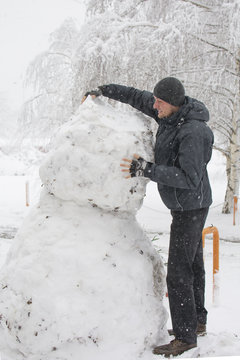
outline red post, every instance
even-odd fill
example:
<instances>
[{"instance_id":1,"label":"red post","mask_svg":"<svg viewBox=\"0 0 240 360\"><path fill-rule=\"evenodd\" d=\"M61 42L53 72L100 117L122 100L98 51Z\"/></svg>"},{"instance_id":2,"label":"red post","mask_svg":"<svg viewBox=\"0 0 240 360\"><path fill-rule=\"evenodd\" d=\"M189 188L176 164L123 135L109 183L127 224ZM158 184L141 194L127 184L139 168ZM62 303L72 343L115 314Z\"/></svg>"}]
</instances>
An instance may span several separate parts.
<instances>
[{"instance_id":1,"label":"red post","mask_svg":"<svg viewBox=\"0 0 240 360\"><path fill-rule=\"evenodd\" d=\"M213 303L214 301L214 295L217 288L218 290L218 287L215 280L215 273L216 275L219 271L219 233L217 228L213 226L211 226L204 229L203 228L202 237L203 248L205 245L205 235L208 234L212 233L213 235Z\"/></svg>"}]
</instances>

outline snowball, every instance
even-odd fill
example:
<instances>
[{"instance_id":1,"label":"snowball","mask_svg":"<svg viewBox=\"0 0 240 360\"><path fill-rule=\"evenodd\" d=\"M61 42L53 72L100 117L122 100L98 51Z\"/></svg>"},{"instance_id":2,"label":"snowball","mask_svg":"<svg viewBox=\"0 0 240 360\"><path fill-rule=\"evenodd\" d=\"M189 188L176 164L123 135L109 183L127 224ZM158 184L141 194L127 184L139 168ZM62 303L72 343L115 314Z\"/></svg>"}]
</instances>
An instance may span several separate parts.
<instances>
[{"instance_id":1,"label":"snowball","mask_svg":"<svg viewBox=\"0 0 240 360\"><path fill-rule=\"evenodd\" d=\"M108 106L88 100L79 108L78 114L74 116L71 122L62 127L58 134L52 151L40 169L40 176L48 191L63 200L70 200L80 205L90 204L106 210L135 212L140 208L144 194L147 180L143 178L137 178L126 180L120 166L123 157L132 159L134 153L137 153L148 160L152 160L152 153L151 138L148 134L149 130L137 116L130 113L121 113Z\"/></svg>"}]
</instances>

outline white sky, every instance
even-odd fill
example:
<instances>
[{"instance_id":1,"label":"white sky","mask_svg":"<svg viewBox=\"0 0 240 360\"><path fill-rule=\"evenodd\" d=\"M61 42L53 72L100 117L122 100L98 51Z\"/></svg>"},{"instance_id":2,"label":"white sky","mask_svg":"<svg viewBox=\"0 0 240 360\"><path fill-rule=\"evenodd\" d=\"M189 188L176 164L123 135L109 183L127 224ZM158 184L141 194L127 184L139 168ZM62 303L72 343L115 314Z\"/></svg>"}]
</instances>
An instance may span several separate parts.
<instances>
[{"instance_id":1,"label":"white sky","mask_svg":"<svg viewBox=\"0 0 240 360\"><path fill-rule=\"evenodd\" d=\"M13 107L18 107L23 101L22 82L24 77L24 73L29 62L40 52L47 49L49 34L53 31L68 17L73 17L82 21L83 19L83 6L79 4L78 0L0 0L0 95L5 97Z\"/></svg>"}]
</instances>

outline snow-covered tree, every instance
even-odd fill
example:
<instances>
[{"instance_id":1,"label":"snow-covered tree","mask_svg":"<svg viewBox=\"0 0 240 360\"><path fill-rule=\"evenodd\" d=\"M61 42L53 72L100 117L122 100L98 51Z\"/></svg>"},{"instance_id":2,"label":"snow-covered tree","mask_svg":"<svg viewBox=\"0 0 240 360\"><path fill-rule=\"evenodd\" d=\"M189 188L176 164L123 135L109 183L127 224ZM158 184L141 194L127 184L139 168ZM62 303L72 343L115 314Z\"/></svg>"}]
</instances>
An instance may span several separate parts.
<instances>
[{"instance_id":1,"label":"snow-covered tree","mask_svg":"<svg viewBox=\"0 0 240 360\"><path fill-rule=\"evenodd\" d=\"M71 19L67 19L60 28L51 34L50 41L51 44L48 50L38 55L29 66L26 75L26 84L33 86L33 95L24 105L20 118L20 122L23 126L25 134L30 133L32 137L49 137L53 129L55 129L68 119L72 113L72 90L75 76L74 59L74 53L76 46L78 35L78 30L75 22Z\"/></svg>"},{"instance_id":2,"label":"snow-covered tree","mask_svg":"<svg viewBox=\"0 0 240 360\"><path fill-rule=\"evenodd\" d=\"M240 26L239 22L240 10L240 1L230 0L225 1L201 2L185 1L190 4L188 10L184 14L185 5L180 4L182 11L176 13L184 15L177 20L182 32L186 30L186 24L192 24L187 33L184 46L185 54L182 59L185 59L181 68L178 69L180 76L183 72L186 86L191 95L199 98L206 103L210 111L211 117L211 121L210 125L214 131L215 135L215 148L223 154L226 158L226 169L228 181L223 208L223 213L230 213L233 202L233 196L239 194L239 175L240 161L239 157L240 143L239 130L240 78Z\"/></svg>"},{"instance_id":3,"label":"snow-covered tree","mask_svg":"<svg viewBox=\"0 0 240 360\"><path fill-rule=\"evenodd\" d=\"M51 47L35 59L30 66L27 75L28 83L35 84L35 95L25 104L21 120L33 134L48 134L69 118L79 105L84 92L101 84L114 81L152 90L153 86L159 78L168 74L170 70L169 63L169 57L165 50L165 46L170 36L176 44L181 42L176 40L179 36L179 31L163 20L167 13L166 9L168 1L141 1L136 2L132 1L113 1L87 2L87 18L85 23L78 32L75 25L70 20L66 22L53 34Z\"/></svg>"},{"instance_id":4,"label":"snow-covered tree","mask_svg":"<svg viewBox=\"0 0 240 360\"><path fill-rule=\"evenodd\" d=\"M224 4L219 10L221 16L219 20L220 24L217 30L219 39L211 44L211 48L219 50L216 64L219 68L215 77L215 84L212 90L213 95L211 105L217 115L214 119L213 128L217 135L216 148L223 153L226 158L226 168L228 181L223 209L223 213L230 213L233 203L233 195L239 195L239 181L240 159L239 155L240 149L240 138L239 134L240 118L240 26L239 22L240 10L240 4L237 0ZM222 27L224 22L226 28Z\"/></svg>"},{"instance_id":5,"label":"snow-covered tree","mask_svg":"<svg viewBox=\"0 0 240 360\"><path fill-rule=\"evenodd\" d=\"M79 38L79 50L77 54L78 67L79 71L75 81L75 99L78 103L83 92L89 88L93 88L101 84L111 82L119 82L146 89L152 90L156 82L163 76L168 75L171 71L171 57L169 50L168 42L171 41L173 51L181 53L182 35L172 23L167 20L167 15L171 10L172 5L170 1L158 1L154 0L146 1L129 1L125 0L120 2L115 0L103 1L98 2L93 0L88 3L87 11L88 17Z\"/></svg>"}]
</instances>

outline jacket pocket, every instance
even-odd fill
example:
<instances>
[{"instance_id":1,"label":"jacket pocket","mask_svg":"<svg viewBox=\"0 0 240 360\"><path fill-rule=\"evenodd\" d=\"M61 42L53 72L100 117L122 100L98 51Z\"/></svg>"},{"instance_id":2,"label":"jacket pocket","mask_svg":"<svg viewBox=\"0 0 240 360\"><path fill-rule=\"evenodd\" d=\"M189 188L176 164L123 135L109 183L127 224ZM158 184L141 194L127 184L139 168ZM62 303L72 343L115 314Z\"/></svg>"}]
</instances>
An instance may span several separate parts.
<instances>
[{"instance_id":1,"label":"jacket pocket","mask_svg":"<svg viewBox=\"0 0 240 360\"><path fill-rule=\"evenodd\" d=\"M181 205L178 201L175 191L176 189L172 187L169 187L165 185L158 184L158 188L161 198L163 202L167 207L168 208L172 210L183 210L182 206Z\"/></svg>"},{"instance_id":2,"label":"jacket pocket","mask_svg":"<svg viewBox=\"0 0 240 360\"><path fill-rule=\"evenodd\" d=\"M203 195L201 191L202 187L202 186L201 182L198 188L194 190L186 189L182 189L176 188L175 190L176 200L183 209L189 209L200 208L203 199Z\"/></svg>"}]
</instances>

